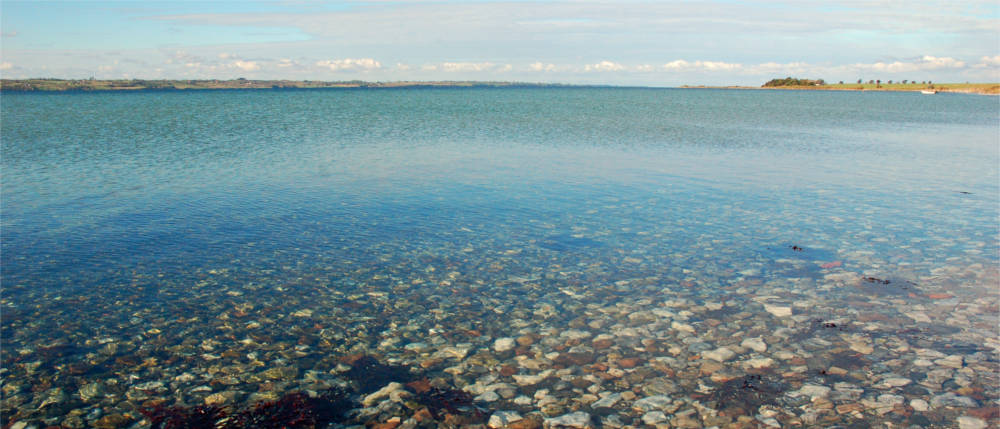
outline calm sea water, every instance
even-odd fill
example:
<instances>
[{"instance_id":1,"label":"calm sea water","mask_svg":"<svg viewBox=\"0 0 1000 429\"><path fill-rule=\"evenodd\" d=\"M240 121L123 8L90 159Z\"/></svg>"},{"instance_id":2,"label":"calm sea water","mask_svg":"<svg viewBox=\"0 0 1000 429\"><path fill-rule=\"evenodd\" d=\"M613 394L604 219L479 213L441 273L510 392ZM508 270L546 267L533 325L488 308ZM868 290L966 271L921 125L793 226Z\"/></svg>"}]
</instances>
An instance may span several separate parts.
<instances>
[{"instance_id":1,"label":"calm sea water","mask_svg":"<svg viewBox=\"0 0 1000 429\"><path fill-rule=\"evenodd\" d=\"M209 368L223 364L196 356L237 348L243 365L254 347L234 342L256 332L258 343L306 346L298 356L262 347L254 360L332 374L323 356L368 352L416 367L429 356L404 345L423 342L489 351L494 338L536 333L541 337L582 324L594 335L614 333L615 321L630 322L624 313L593 324L599 308L700 307L713 300L766 321L756 329L716 314L723 327L764 337L778 350L772 331L835 316L877 344L903 321L924 333L909 340L913 348L967 347L958 353L995 364L996 327L1000 176L999 105L995 97L949 94L576 88L572 89L294 90L31 94L2 94L2 336L7 418L59 420L75 410L94 419L139 406L145 398L129 397L129 386L160 380L181 391L207 383ZM237 402L250 402L260 383L244 379L177 397L178 403L197 403L210 391L238 390ZM978 382L978 407L995 402L995 379L984 373ZM875 367L900 356L874 352L864 370L911 374L911 369ZM102 400L82 398L76 390L94 381L107 386ZM941 304L969 311L951 324L934 310ZM761 302L792 306L792 320L761 309ZM434 338L459 327L482 334L471 339ZM888 320L860 317L875 312L870 303L887 306ZM540 302L565 313L555 318L538 316ZM906 400L938 396L942 391L905 391ZM294 390L301 375L286 378L275 390ZM67 397L39 407L60 385ZM96 363L75 373L66 366L80 359ZM680 356L665 346L642 357ZM334 346L312 326L338 332ZM682 382L671 397L696 397ZM180 372L204 378L187 383L175 381ZM881 290L863 279L893 280ZM962 414L949 408L942 423ZM161 368L139 367L153 357ZM865 395L887 393L864 385ZM787 350L803 348L786 338ZM697 314L687 322L711 319Z\"/></svg>"}]
</instances>

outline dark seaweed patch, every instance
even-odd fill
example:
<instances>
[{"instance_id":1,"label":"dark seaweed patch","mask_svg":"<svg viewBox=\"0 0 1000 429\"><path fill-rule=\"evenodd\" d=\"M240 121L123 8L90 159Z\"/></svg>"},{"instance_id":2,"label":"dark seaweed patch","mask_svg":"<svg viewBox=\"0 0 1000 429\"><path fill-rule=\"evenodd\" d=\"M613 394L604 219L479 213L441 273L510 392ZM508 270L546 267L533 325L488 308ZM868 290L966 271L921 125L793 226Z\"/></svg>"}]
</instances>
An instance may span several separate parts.
<instances>
[{"instance_id":1,"label":"dark seaweed patch","mask_svg":"<svg viewBox=\"0 0 1000 429\"><path fill-rule=\"evenodd\" d=\"M435 419L441 418L445 412L449 414L458 414L482 417L483 412L474 406L472 397L469 393L460 390L431 387L431 388L415 394L414 400L419 403L427 407Z\"/></svg>"},{"instance_id":2,"label":"dark seaweed patch","mask_svg":"<svg viewBox=\"0 0 1000 429\"><path fill-rule=\"evenodd\" d=\"M343 375L357 384L357 390L361 393L365 394L373 392L392 382L406 383L415 380L416 378L407 367L384 364L370 356L362 356L353 363L350 370L344 373Z\"/></svg>"},{"instance_id":3,"label":"dark seaweed patch","mask_svg":"<svg viewBox=\"0 0 1000 429\"><path fill-rule=\"evenodd\" d=\"M749 412L753 412L762 405L769 404L774 406L786 387L782 384L767 379L759 375L749 375L725 382L709 394L709 400L716 401L716 409L738 408Z\"/></svg>"}]
</instances>

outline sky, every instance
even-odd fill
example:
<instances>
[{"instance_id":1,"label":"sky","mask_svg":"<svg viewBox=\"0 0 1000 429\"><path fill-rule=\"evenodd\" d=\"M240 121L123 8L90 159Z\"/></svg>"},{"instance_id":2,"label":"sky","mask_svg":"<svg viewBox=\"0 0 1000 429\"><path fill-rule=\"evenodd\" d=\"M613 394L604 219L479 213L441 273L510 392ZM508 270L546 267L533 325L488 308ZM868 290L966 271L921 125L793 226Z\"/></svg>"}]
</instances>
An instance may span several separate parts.
<instances>
[{"instance_id":1,"label":"sky","mask_svg":"<svg viewBox=\"0 0 1000 429\"><path fill-rule=\"evenodd\" d=\"M700 85L759 85L773 78L788 76L850 82L874 80L954 82L1000 82L1000 1L988 0L680 1L577 1L573 0L473 1L168 1L0 1L0 75L4 78L50 77L70 79L278 79L340 81L465 80L661 86Z\"/></svg>"}]
</instances>

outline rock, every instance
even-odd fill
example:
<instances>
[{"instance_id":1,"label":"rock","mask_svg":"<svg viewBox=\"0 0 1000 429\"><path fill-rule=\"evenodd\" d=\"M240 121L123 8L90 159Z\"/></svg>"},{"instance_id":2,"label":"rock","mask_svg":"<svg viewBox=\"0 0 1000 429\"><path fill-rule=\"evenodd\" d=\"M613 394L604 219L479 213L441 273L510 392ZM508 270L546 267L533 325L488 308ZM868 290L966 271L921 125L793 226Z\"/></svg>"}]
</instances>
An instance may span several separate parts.
<instances>
[{"instance_id":1,"label":"rock","mask_svg":"<svg viewBox=\"0 0 1000 429\"><path fill-rule=\"evenodd\" d=\"M951 355L944 358L940 359L934 361L934 363L940 366L948 368L961 369L963 366L963 357L959 355Z\"/></svg>"},{"instance_id":2,"label":"rock","mask_svg":"<svg viewBox=\"0 0 1000 429\"><path fill-rule=\"evenodd\" d=\"M893 377L884 379L883 379L879 386L883 386L889 388L906 386L912 382L910 379L901 377Z\"/></svg>"},{"instance_id":3,"label":"rock","mask_svg":"<svg viewBox=\"0 0 1000 429\"><path fill-rule=\"evenodd\" d=\"M633 408L643 412L667 409L665 408L670 405L671 399L665 395L654 395L635 401L632 406Z\"/></svg>"},{"instance_id":4,"label":"rock","mask_svg":"<svg viewBox=\"0 0 1000 429\"><path fill-rule=\"evenodd\" d=\"M767 349L767 345L762 339L758 338L750 338L744 339L741 343L741 347L749 349L759 353L764 353Z\"/></svg>"},{"instance_id":5,"label":"rock","mask_svg":"<svg viewBox=\"0 0 1000 429\"><path fill-rule=\"evenodd\" d=\"M379 402L384 398L388 398L395 401L398 401L400 397L409 394L404 388L403 384L396 382L392 382L379 390L366 396L362 401L362 404L367 407L370 407Z\"/></svg>"},{"instance_id":6,"label":"rock","mask_svg":"<svg viewBox=\"0 0 1000 429\"><path fill-rule=\"evenodd\" d=\"M621 398L623 394L616 392L607 395L597 401L593 402L590 406L594 409L601 408L608 408L613 407Z\"/></svg>"},{"instance_id":7,"label":"rock","mask_svg":"<svg viewBox=\"0 0 1000 429\"><path fill-rule=\"evenodd\" d=\"M544 420L543 427L547 429L552 428L594 428L591 417L588 413L579 411L552 418L548 418Z\"/></svg>"},{"instance_id":8,"label":"rock","mask_svg":"<svg viewBox=\"0 0 1000 429\"><path fill-rule=\"evenodd\" d=\"M434 355L434 357L447 358L452 358L459 361L463 360L467 356L469 352L469 347L459 347L449 346L441 349L437 351Z\"/></svg>"},{"instance_id":9,"label":"rock","mask_svg":"<svg viewBox=\"0 0 1000 429\"><path fill-rule=\"evenodd\" d=\"M204 398L204 404L210 406L217 406L235 402L240 395L240 392L229 390L231 391L226 391L214 393L209 395Z\"/></svg>"},{"instance_id":10,"label":"rock","mask_svg":"<svg viewBox=\"0 0 1000 429\"><path fill-rule=\"evenodd\" d=\"M909 404L915 411L922 412L929 410L929 404L925 400L921 399L912 399Z\"/></svg>"},{"instance_id":11,"label":"rock","mask_svg":"<svg viewBox=\"0 0 1000 429\"><path fill-rule=\"evenodd\" d=\"M533 337L529 335L522 335L516 339L517 344L523 347L527 347L533 344L534 342L534 337Z\"/></svg>"},{"instance_id":12,"label":"rock","mask_svg":"<svg viewBox=\"0 0 1000 429\"><path fill-rule=\"evenodd\" d=\"M787 317L792 315L792 308L788 306L784 306L768 304L764 304L764 307L767 312L777 317Z\"/></svg>"},{"instance_id":13,"label":"rock","mask_svg":"<svg viewBox=\"0 0 1000 429\"><path fill-rule=\"evenodd\" d=\"M983 420L975 417L967 416L962 416L957 419L957 421L960 429L984 429L988 427L988 424Z\"/></svg>"},{"instance_id":14,"label":"rock","mask_svg":"<svg viewBox=\"0 0 1000 429\"><path fill-rule=\"evenodd\" d=\"M486 402L492 402L500 400L500 395L495 391L491 390L479 395L474 398L475 401Z\"/></svg>"},{"instance_id":15,"label":"rock","mask_svg":"<svg viewBox=\"0 0 1000 429\"><path fill-rule=\"evenodd\" d=\"M590 332L577 329L570 329L562 332L559 336L572 340L580 340L588 338L592 336Z\"/></svg>"},{"instance_id":16,"label":"rock","mask_svg":"<svg viewBox=\"0 0 1000 429\"><path fill-rule=\"evenodd\" d=\"M654 425L660 423L666 422L667 418L665 414L661 411L652 411L646 413L642 416L642 420L644 424L650 425Z\"/></svg>"},{"instance_id":17,"label":"rock","mask_svg":"<svg viewBox=\"0 0 1000 429\"><path fill-rule=\"evenodd\" d=\"M89 402L94 399L101 399L104 395L104 388L103 384L99 382L94 382L96 383L91 383L81 386L79 390L79 394L81 398L84 402Z\"/></svg>"},{"instance_id":18,"label":"rock","mask_svg":"<svg viewBox=\"0 0 1000 429\"><path fill-rule=\"evenodd\" d=\"M711 359L719 362L723 362L735 356L735 352L725 347L720 347L716 349L711 351L702 352L702 357L707 359Z\"/></svg>"},{"instance_id":19,"label":"rock","mask_svg":"<svg viewBox=\"0 0 1000 429\"><path fill-rule=\"evenodd\" d=\"M948 392L934 397L930 400L930 405L936 408L946 406L973 408L978 406L977 402L972 398L964 396L959 396L952 392Z\"/></svg>"},{"instance_id":20,"label":"rock","mask_svg":"<svg viewBox=\"0 0 1000 429\"><path fill-rule=\"evenodd\" d=\"M512 423L522 420L523 418L520 414L514 411L496 411L489 419L487 426L494 429L505 428Z\"/></svg>"},{"instance_id":21,"label":"rock","mask_svg":"<svg viewBox=\"0 0 1000 429\"><path fill-rule=\"evenodd\" d=\"M767 368L772 367L775 363L773 359L769 358L757 358L744 361L741 363L744 368L752 368L756 369Z\"/></svg>"},{"instance_id":22,"label":"rock","mask_svg":"<svg viewBox=\"0 0 1000 429\"><path fill-rule=\"evenodd\" d=\"M516 346L516 341L514 338L506 337L495 339L493 346L494 350L499 353L505 352L514 349Z\"/></svg>"},{"instance_id":23,"label":"rock","mask_svg":"<svg viewBox=\"0 0 1000 429\"><path fill-rule=\"evenodd\" d=\"M826 398L830 395L831 389L825 386L810 384L805 384L799 389L788 394L795 397L802 396L806 396L813 400L820 398Z\"/></svg>"},{"instance_id":24,"label":"rock","mask_svg":"<svg viewBox=\"0 0 1000 429\"><path fill-rule=\"evenodd\" d=\"M549 377L554 371L550 369L535 375L520 375L516 374L512 376L517 384L521 386L527 386L537 384L542 381Z\"/></svg>"},{"instance_id":25,"label":"rock","mask_svg":"<svg viewBox=\"0 0 1000 429\"><path fill-rule=\"evenodd\" d=\"M422 353L430 350L430 345L426 343L422 342L415 342L404 345L404 350L418 353Z\"/></svg>"}]
</instances>

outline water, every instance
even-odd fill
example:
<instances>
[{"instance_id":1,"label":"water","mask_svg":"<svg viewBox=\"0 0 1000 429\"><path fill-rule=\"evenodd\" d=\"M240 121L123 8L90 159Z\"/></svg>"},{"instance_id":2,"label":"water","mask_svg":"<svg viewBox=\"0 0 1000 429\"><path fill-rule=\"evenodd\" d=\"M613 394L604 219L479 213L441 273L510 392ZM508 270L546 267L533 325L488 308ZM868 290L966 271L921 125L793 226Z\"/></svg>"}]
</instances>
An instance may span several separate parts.
<instances>
[{"instance_id":1,"label":"water","mask_svg":"<svg viewBox=\"0 0 1000 429\"><path fill-rule=\"evenodd\" d=\"M994 97L952 94L644 89L497 89L285 90L2 95L2 275L3 421L23 420L74 427L98 422L122 426L150 423L139 411L157 404L190 406L220 392L234 409L300 390L319 391L339 384L359 392L344 371L344 356L364 354L405 367L445 388L482 394L478 386L504 381L515 388L510 397L477 399L485 420L494 409L551 417L583 409L597 425L640 424L643 416L624 399L607 412L589 405L610 393L667 394L673 402L662 410L712 426L746 418L790 424L956 424L958 418L976 418L997 405L998 219L1000 212L1000 107ZM759 375L780 388L762 404L726 400L727 381ZM539 385L521 385L499 370L507 364L525 376L559 369ZM491 348L497 338L526 336L517 356ZM408 418L414 411L388 403L368 419ZM813 401L796 393L809 384L836 388L843 388ZM703 354L725 345L737 353L717 366ZM615 376L616 360L637 357L640 365ZM739 347L743 339L760 337L768 350ZM560 353L588 354L583 363L567 363ZM958 392L960 405L945 406L945 392ZM893 377L911 380L903 386L878 384ZM100 395L79 394L87 386L100 386ZM289 370L280 376L261 375L274 367ZM466 350L468 356L450 356L448 347ZM837 367L845 355L858 366ZM607 336L614 346L596 347Z\"/></svg>"}]
</instances>

